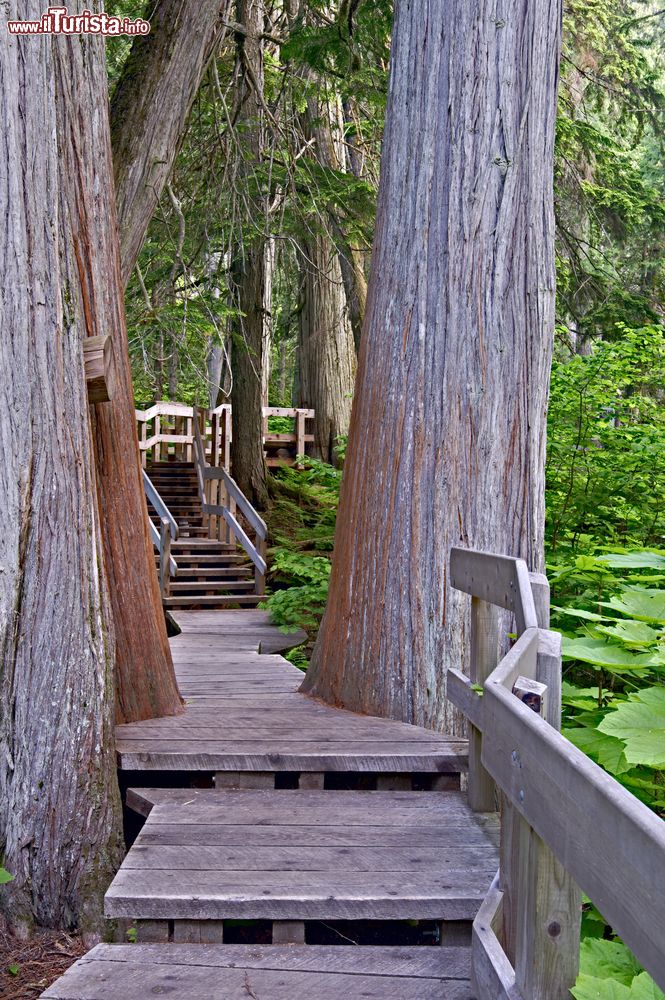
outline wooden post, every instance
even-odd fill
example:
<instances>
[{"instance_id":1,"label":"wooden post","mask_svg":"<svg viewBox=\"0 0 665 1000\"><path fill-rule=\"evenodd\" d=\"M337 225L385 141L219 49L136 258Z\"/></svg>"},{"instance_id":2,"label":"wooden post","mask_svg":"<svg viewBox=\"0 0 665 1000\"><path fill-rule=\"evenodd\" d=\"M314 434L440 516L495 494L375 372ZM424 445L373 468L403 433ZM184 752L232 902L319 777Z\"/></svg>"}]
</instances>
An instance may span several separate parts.
<instances>
[{"instance_id":1,"label":"wooden post","mask_svg":"<svg viewBox=\"0 0 665 1000\"><path fill-rule=\"evenodd\" d=\"M161 462L161 442L157 441L153 448L153 462ZM154 436L159 436L161 433L161 417L159 414L154 417Z\"/></svg>"},{"instance_id":2,"label":"wooden post","mask_svg":"<svg viewBox=\"0 0 665 1000\"><path fill-rule=\"evenodd\" d=\"M142 445L141 450L141 462L144 469L147 467L147 451L145 447L145 443L147 439L147 424L145 420L140 423L140 441Z\"/></svg>"},{"instance_id":3,"label":"wooden post","mask_svg":"<svg viewBox=\"0 0 665 1000\"><path fill-rule=\"evenodd\" d=\"M579 956L581 909L581 895L576 885L549 849L513 807L512 828L512 903L518 908L513 917L514 963L517 986L523 996L538 1000L567 1000L577 977ZM536 667L537 679L548 688L545 706L545 720L559 732L561 726L561 637L555 633L542 631ZM532 574L531 581L539 627L546 630L549 625L549 584L545 576ZM504 921L506 911L504 896Z\"/></svg>"},{"instance_id":4,"label":"wooden post","mask_svg":"<svg viewBox=\"0 0 665 1000\"><path fill-rule=\"evenodd\" d=\"M473 684L482 685L497 665L499 629L499 610L494 606L472 596L470 647L470 678ZM497 806L496 789L493 781L481 763L482 749L482 733L470 725L469 742L469 775L468 798L470 807L477 812L493 812Z\"/></svg>"},{"instance_id":5,"label":"wooden post","mask_svg":"<svg viewBox=\"0 0 665 1000\"><path fill-rule=\"evenodd\" d=\"M160 528L160 538L161 542L160 551L160 589L163 600L169 596L170 588L170 569L171 547L171 531L169 522L166 518L162 518Z\"/></svg>"},{"instance_id":6,"label":"wooden post","mask_svg":"<svg viewBox=\"0 0 665 1000\"><path fill-rule=\"evenodd\" d=\"M232 428L231 406L225 406L223 411L224 417L223 448L223 465L227 472L230 472L230 455Z\"/></svg>"},{"instance_id":7,"label":"wooden post","mask_svg":"<svg viewBox=\"0 0 665 1000\"><path fill-rule=\"evenodd\" d=\"M113 397L114 391L114 372L112 338L108 335L86 337L83 341L84 367L87 386L88 402L94 404L110 401Z\"/></svg>"},{"instance_id":8,"label":"wooden post","mask_svg":"<svg viewBox=\"0 0 665 1000\"><path fill-rule=\"evenodd\" d=\"M296 456L305 454L305 411L298 408L296 418Z\"/></svg>"},{"instance_id":9,"label":"wooden post","mask_svg":"<svg viewBox=\"0 0 665 1000\"><path fill-rule=\"evenodd\" d=\"M213 411L211 413L211 422L210 461L211 466L216 467L218 463L219 445L218 437L219 433L219 417L217 413Z\"/></svg>"},{"instance_id":10,"label":"wooden post","mask_svg":"<svg viewBox=\"0 0 665 1000\"><path fill-rule=\"evenodd\" d=\"M265 592L265 573L260 572L256 566L255 569L255 593L262 596ZM256 539L256 548L259 554L265 561L266 559L267 543L265 538L260 538L257 534Z\"/></svg>"}]
</instances>

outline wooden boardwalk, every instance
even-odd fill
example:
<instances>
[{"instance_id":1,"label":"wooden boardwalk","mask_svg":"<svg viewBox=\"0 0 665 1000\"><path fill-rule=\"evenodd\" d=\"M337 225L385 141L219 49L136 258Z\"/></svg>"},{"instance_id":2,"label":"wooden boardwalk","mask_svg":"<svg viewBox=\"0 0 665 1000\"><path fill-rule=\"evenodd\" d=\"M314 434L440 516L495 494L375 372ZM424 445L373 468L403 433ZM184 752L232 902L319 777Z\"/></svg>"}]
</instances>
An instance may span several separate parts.
<instances>
[{"instance_id":1,"label":"wooden boardwalk","mask_svg":"<svg viewBox=\"0 0 665 1000\"><path fill-rule=\"evenodd\" d=\"M215 773L222 785L222 773L249 772L266 775L264 787L274 786L274 775L279 772L301 773L310 776L334 772L355 772L410 775L414 772L438 777L440 787L459 788L458 775L467 765L467 742L394 721L368 717L328 707L298 693L303 673L273 651L290 647L295 641L269 624L266 611L181 611L176 615L183 632L171 641L177 677L186 705L186 712L178 717L122 726L116 730L119 768L130 771L183 771Z\"/></svg>"},{"instance_id":2,"label":"wooden boardwalk","mask_svg":"<svg viewBox=\"0 0 665 1000\"><path fill-rule=\"evenodd\" d=\"M159 945L99 945L42 995L45 1000L132 1000L142 996L165 995L177 1000L352 1000L473 1000L475 995L470 986L470 950L466 948L429 948L407 949L384 947L314 947L212 946L163 944Z\"/></svg>"},{"instance_id":3,"label":"wooden boardwalk","mask_svg":"<svg viewBox=\"0 0 665 1000\"><path fill-rule=\"evenodd\" d=\"M180 635L171 640L178 680L187 707L182 716L117 727L117 753L127 790L126 808L146 821L106 895L106 916L137 929L138 945L98 946L43 995L62 1000L109 1000L154 993L198 1000L348 1000L353 997L417 1000L473 1000L470 979L471 923L490 887L498 862L496 816L473 814L459 788L459 775L467 766L467 742L386 719L366 717L328 707L299 694L303 674L278 654L303 638L281 634L261 611L179 611ZM346 946L360 927L430 928L430 947ZM249 921L270 944L242 945L232 943L236 920ZM342 946L313 945L317 928L335 926ZM360 790L339 790L339 779L361 779Z\"/></svg>"}]
</instances>

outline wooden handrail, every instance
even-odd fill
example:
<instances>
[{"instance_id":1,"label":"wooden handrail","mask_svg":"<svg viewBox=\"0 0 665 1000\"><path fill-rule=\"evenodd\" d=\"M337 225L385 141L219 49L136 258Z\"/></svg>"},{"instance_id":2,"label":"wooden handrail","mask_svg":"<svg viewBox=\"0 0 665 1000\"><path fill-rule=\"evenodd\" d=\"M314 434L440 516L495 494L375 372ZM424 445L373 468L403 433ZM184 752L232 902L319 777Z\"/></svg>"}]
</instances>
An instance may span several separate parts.
<instances>
[{"instance_id":1,"label":"wooden handrail","mask_svg":"<svg viewBox=\"0 0 665 1000\"><path fill-rule=\"evenodd\" d=\"M232 434L231 404L223 404L210 411L176 402L159 401L145 409L135 409L135 415L139 429L139 443L143 466L147 464L148 451L152 451L153 459L159 462L162 458L162 445L166 445L166 452L191 462L193 445L193 419L196 412L205 413L204 451L209 454L211 466L230 469L230 446ZM294 446L296 457L305 453L307 443L314 440L313 435L306 432L306 421L314 418L314 410L289 407L263 407L263 416L266 427L268 419L273 416L295 419L293 433L264 432L264 443L268 449L266 459L269 465L295 462L293 454L288 458L276 456L270 452L270 445L278 447Z\"/></svg>"},{"instance_id":2,"label":"wooden handrail","mask_svg":"<svg viewBox=\"0 0 665 1000\"><path fill-rule=\"evenodd\" d=\"M160 581L162 576L162 565L167 562L170 576L175 577L177 573L177 564L170 551L166 557L162 543L162 536L161 532L149 518L149 529L152 540L155 547L158 551L160 558ZM168 533L170 539L170 529Z\"/></svg>"},{"instance_id":3,"label":"wooden handrail","mask_svg":"<svg viewBox=\"0 0 665 1000\"><path fill-rule=\"evenodd\" d=\"M228 527L230 534L243 548L255 566L255 587L257 593L263 593L267 568L265 557L265 544L267 536L267 526L246 497L225 469L221 467L213 468L209 466L206 460L199 420L199 414L195 414L193 426L194 430L194 456L199 492L203 513L209 517L221 517ZM256 533L257 545L253 543L236 518L234 512L228 504L216 504L209 501L206 484L213 482L221 482L232 505L239 508Z\"/></svg>"},{"instance_id":4,"label":"wooden handrail","mask_svg":"<svg viewBox=\"0 0 665 1000\"><path fill-rule=\"evenodd\" d=\"M585 892L659 985L665 988L665 952L662 946L662 929L665 925L665 895L657 880L665 868L665 825L651 810L559 733L556 707L541 717L512 693L516 678L549 679L549 690L560 681L560 636L529 623L509 652L483 682L482 696L459 671L448 671L448 696L467 716L482 739L481 763L503 794L501 875L474 924L473 963L479 999L563 1000L574 981L579 943L579 900L571 879ZM454 550L455 578L476 599L497 599L523 621L532 619L524 572L514 566L514 589L502 586L510 576L505 558ZM554 707L560 702L557 692L552 690ZM470 784L478 776L469 772ZM520 912L510 914L516 903Z\"/></svg>"},{"instance_id":5,"label":"wooden handrail","mask_svg":"<svg viewBox=\"0 0 665 1000\"><path fill-rule=\"evenodd\" d=\"M151 480L145 471L146 470L142 470L143 483L145 494L160 517L161 520L166 520L169 526L171 538L175 541L178 537L178 524Z\"/></svg>"}]
</instances>

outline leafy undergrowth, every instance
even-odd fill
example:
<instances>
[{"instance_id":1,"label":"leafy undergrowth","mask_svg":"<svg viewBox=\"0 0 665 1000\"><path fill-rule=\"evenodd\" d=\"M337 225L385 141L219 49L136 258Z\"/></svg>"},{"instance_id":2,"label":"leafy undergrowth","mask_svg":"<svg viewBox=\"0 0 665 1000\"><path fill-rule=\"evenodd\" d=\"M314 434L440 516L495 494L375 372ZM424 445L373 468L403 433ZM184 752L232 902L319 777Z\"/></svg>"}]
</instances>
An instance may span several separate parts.
<instances>
[{"instance_id":1,"label":"leafy undergrowth","mask_svg":"<svg viewBox=\"0 0 665 1000\"><path fill-rule=\"evenodd\" d=\"M620 941L614 940L587 938L582 942L580 957L580 974L576 985L571 992L576 1000L665 1000L665 995L656 985L648 974L644 972L626 947Z\"/></svg>"},{"instance_id":2,"label":"leafy undergrowth","mask_svg":"<svg viewBox=\"0 0 665 1000\"><path fill-rule=\"evenodd\" d=\"M563 632L564 672L563 691L564 735L658 814L665 813L665 551L617 551L577 556L564 565L548 567L558 605L553 606L553 626ZM572 993L576 1000L665 1000L665 995L612 932L596 909L587 900L584 917L580 975Z\"/></svg>"},{"instance_id":3,"label":"leafy undergrowth","mask_svg":"<svg viewBox=\"0 0 665 1000\"><path fill-rule=\"evenodd\" d=\"M327 600L336 517L342 471L310 458L304 458L300 469L287 467L279 470L271 482L271 506L267 514L270 536L274 544L269 553L271 569L269 584L272 591L262 606L270 611L273 622L285 630L302 629L307 632L308 642L287 654L289 659L302 669L306 669Z\"/></svg>"},{"instance_id":4,"label":"leafy undergrowth","mask_svg":"<svg viewBox=\"0 0 665 1000\"><path fill-rule=\"evenodd\" d=\"M655 550L578 556L573 564L549 571L555 591L577 589L578 596L565 606L553 607L553 625L563 633L564 671L563 696L565 736L659 814L665 812L665 587L665 552Z\"/></svg>"}]
</instances>

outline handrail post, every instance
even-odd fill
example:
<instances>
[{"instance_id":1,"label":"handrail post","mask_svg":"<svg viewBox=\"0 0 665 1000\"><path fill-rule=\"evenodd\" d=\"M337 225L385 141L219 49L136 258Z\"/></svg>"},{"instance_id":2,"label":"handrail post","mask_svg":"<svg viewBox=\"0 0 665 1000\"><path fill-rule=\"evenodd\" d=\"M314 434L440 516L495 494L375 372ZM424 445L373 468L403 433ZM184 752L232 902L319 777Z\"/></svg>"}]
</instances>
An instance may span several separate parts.
<instances>
[{"instance_id":1,"label":"handrail post","mask_svg":"<svg viewBox=\"0 0 665 1000\"><path fill-rule=\"evenodd\" d=\"M472 596L471 609L470 655L470 678L473 684L482 686L487 678L497 665L499 630L499 612L497 607ZM470 724L469 729L469 760L468 799L470 807L477 812L490 812L496 810L496 792L494 782L482 764L482 733Z\"/></svg>"},{"instance_id":2,"label":"handrail post","mask_svg":"<svg viewBox=\"0 0 665 1000\"><path fill-rule=\"evenodd\" d=\"M261 596L265 593L265 574L255 567L255 594ZM261 537L257 533L256 538L256 548L258 553L265 562L266 560L267 544L266 539Z\"/></svg>"},{"instance_id":3,"label":"handrail post","mask_svg":"<svg viewBox=\"0 0 665 1000\"><path fill-rule=\"evenodd\" d=\"M305 454L305 411L301 409L298 409L296 419L296 457Z\"/></svg>"},{"instance_id":4,"label":"handrail post","mask_svg":"<svg viewBox=\"0 0 665 1000\"><path fill-rule=\"evenodd\" d=\"M521 856L512 855L518 862L513 874L517 879L516 902L519 908L519 917L515 924L515 964L516 984L523 996L538 1000L567 1000L577 977L579 958L581 907L581 895L575 883L548 847L513 807L513 834ZM537 659L536 678L548 688L545 711L546 722L559 732L561 728L561 640L558 634L542 631ZM550 620L550 588L546 576L532 573L530 577L539 628L547 630Z\"/></svg>"},{"instance_id":5,"label":"handrail post","mask_svg":"<svg viewBox=\"0 0 665 1000\"><path fill-rule=\"evenodd\" d=\"M162 517L160 527L160 589L163 600L169 596L170 588L170 571L171 549L171 530L169 521Z\"/></svg>"}]
</instances>

